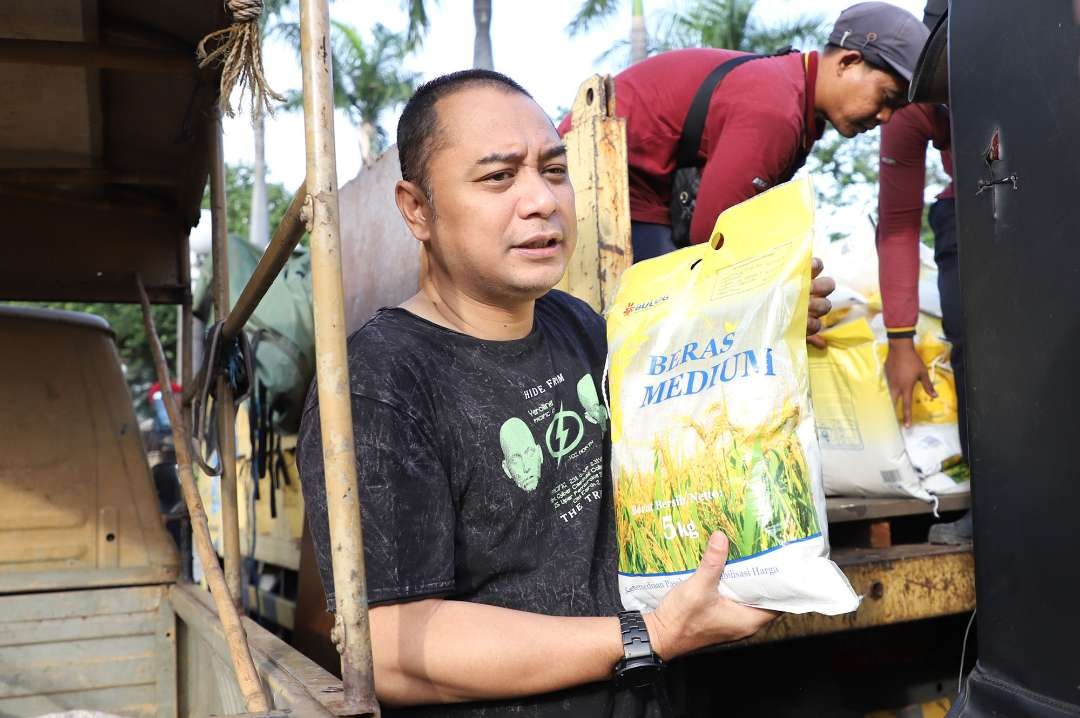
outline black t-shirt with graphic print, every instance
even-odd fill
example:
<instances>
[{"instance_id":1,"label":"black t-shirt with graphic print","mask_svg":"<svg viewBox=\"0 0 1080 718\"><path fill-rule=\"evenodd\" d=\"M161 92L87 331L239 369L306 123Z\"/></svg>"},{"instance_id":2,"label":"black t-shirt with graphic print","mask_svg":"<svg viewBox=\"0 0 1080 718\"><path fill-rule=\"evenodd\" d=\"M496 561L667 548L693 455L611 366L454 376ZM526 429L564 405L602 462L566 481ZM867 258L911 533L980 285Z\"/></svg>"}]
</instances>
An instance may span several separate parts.
<instances>
[{"instance_id":1,"label":"black t-shirt with graphic print","mask_svg":"<svg viewBox=\"0 0 1080 718\"><path fill-rule=\"evenodd\" d=\"M584 303L554 289L536 303L533 332L519 341L484 341L446 329L400 309L383 309L349 339L348 349L355 442L358 460L369 602L373 605L439 596L555 616L613 616L618 610L614 516L608 470L608 417L600 393L606 349L604 321ZM608 685L596 685L514 701L385 711L386 716L588 716L604 714ZM309 523L321 576L331 605L334 600L316 393L311 391L301 428L298 455ZM616 716L639 715L629 696L618 696Z\"/></svg>"}]
</instances>

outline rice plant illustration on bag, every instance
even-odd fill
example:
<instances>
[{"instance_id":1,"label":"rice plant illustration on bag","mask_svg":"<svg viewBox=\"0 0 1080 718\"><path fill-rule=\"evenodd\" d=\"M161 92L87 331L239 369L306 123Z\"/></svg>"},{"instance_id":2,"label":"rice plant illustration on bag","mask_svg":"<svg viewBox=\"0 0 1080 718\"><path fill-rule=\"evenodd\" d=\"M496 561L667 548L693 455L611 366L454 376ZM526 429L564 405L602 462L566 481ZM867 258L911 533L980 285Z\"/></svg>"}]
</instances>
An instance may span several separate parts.
<instances>
[{"instance_id":1,"label":"rice plant illustration on bag","mask_svg":"<svg viewBox=\"0 0 1080 718\"><path fill-rule=\"evenodd\" d=\"M636 264L624 274L608 317L609 372L620 592L626 608L649 609L696 568L712 531L721 530L729 537L729 559L719 591L738 602L783 611L835 614L854 610L859 603L845 576L828 558L827 523L816 434L810 405L805 334L813 227L813 194L808 179L784 184L725 211L718 219L711 242Z\"/></svg>"}]
</instances>

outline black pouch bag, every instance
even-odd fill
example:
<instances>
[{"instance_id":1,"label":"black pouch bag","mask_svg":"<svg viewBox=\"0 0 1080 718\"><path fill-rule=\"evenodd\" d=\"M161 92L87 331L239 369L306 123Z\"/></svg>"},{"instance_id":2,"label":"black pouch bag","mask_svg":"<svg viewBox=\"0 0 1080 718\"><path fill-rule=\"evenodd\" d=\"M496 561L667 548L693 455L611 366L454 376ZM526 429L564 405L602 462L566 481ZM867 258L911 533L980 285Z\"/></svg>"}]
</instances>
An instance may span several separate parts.
<instances>
[{"instance_id":1,"label":"black pouch bag","mask_svg":"<svg viewBox=\"0 0 1080 718\"><path fill-rule=\"evenodd\" d=\"M684 123L678 146L676 165L672 178L672 187L669 208L673 244L682 249L690 244L690 229L701 179L701 169L698 163L697 155L712 95L718 85L729 72L745 62L760 58L786 54L793 51L789 46L771 55L748 54L728 60L713 70L704 80L695 95Z\"/></svg>"}]
</instances>

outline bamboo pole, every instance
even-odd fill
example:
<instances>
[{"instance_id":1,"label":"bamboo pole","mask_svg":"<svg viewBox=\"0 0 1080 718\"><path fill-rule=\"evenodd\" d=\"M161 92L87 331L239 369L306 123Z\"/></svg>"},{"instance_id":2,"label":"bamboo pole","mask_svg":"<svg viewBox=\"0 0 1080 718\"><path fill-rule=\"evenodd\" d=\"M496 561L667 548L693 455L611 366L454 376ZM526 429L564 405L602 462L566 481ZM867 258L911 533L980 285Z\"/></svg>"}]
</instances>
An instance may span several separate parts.
<instances>
[{"instance_id":1,"label":"bamboo pole","mask_svg":"<svg viewBox=\"0 0 1080 718\"><path fill-rule=\"evenodd\" d=\"M271 708L253 662L246 636L238 611L229 596L224 577L214 550L205 512L194 477L188 440L188 429L182 422L179 408L172 392L169 371L152 316L149 300L141 279L136 276L136 281L146 334L152 353L158 381L163 388L162 395L172 428L182 491L192 524L195 547L204 571L224 632L235 675L249 713L265 713Z\"/></svg>"},{"instance_id":2,"label":"bamboo pole","mask_svg":"<svg viewBox=\"0 0 1080 718\"><path fill-rule=\"evenodd\" d=\"M300 0L300 17L306 156L306 187L311 201L308 218L311 241L312 279L320 418L336 607L344 689L344 710L354 714L379 714L373 686L373 667L368 620L365 571L347 362L334 134L329 11L327 0Z\"/></svg>"},{"instance_id":3,"label":"bamboo pole","mask_svg":"<svg viewBox=\"0 0 1080 718\"><path fill-rule=\"evenodd\" d=\"M229 314L224 320L222 331L222 340L231 340L238 335L289 258L302 237L306 227L301 217L307 192L306 185L302 184L295 194L251 276Z\"/></svg>"},{"instance_id":4,"label":"bamboo pole","mask_svg":"<svg viewBox=\"0 0 1080 718\"><path fill-rule=\"evenodd\" d=\"M217 417L218 450L221 469L220 482L221 506L221 536L225 578L234 604L240 607L242 599L241 561L236 467L235 408L232 391L225 376L220 374L217 379L215 406ZM210 178L211 192L213 299L216 319L223 320L231 307L228 265L228 240L226 212L225 172L222 129L220 112L215 111L211 120L211 167Z\"/></svg>"},{"instance_id":5,"label":"bamboo pole","mask_svg":"<svg viewBox=\"0 0 1080 718\"><path fill-rule=\"evenodd\" d=\"M51 66L68 66L145 72L184 73L194 73L196 69L194 52L168 51L69 41L55 41L0 38L0 63L12 63Z\"/></svg>"}]
</instances>

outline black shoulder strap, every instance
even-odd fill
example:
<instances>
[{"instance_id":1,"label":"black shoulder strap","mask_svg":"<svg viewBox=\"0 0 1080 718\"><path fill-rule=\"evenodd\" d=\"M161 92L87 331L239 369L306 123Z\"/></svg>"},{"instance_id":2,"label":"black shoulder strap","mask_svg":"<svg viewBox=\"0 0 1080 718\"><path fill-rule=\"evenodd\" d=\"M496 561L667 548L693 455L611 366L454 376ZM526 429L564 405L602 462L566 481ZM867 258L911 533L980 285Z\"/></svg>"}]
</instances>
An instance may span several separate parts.
<instances>
[{"instance_id":1,"label":"black shoulder strap","mask_svg":"<svg viewBox=\"0 0 1080 718\"><path fill-rule=\"evenodd\" d=\"M711 98L716 88L728 73L740 65L752 60L786 54L793 51L789 46L769 55L748 54L740 56L727 61L715 68L704 80L695 95L685 120L678 147L676 168L693 167L697 165L697 156Z\"/></svg>"}]
</instances>

